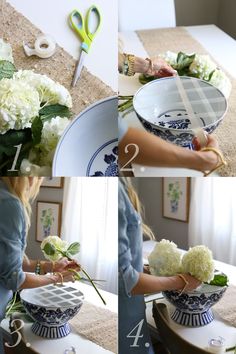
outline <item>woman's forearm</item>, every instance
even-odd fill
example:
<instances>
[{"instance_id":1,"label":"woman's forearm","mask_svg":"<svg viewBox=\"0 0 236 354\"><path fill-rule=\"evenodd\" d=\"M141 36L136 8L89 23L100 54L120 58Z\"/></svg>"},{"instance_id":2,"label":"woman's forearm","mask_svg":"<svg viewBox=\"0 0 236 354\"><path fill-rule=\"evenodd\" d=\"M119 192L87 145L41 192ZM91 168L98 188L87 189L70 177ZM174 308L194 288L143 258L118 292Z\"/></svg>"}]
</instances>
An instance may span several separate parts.
<instances>
[{"instance_id":1,"label":"woman's forearm","mask_svg":"<svg viewBox=\"0 0 236 354\"><path fill-rule=\"evenodd\" d=\"M132 290L132 295L141 295L151 293L155 293L167 290L182 290L185 284L183 280L178 276L164 277L159 277L147 274L141 273L140 273L138 282Z\"/></svg>"},{"instance_id":2,"label":"woman's forearm","mask_svg":"<svg viewBox=\"0 0 236 354\"><path fill-rule=\"evenodd\" d=\"M38 260L31 260L26 257L25 257L23 261L23 263L22 267L25 272L35 272ZM48 261L40 261L41 267L41 274L43 274L48 273L53 271L53 266L52 262Z\"/></svg>"},{"instance_id":3,"label":"woman's forearm","mask_svg":"<svg viewBox=\"0 0 236 354\"><path fill-rule=\"evenodd\" d=\"M53 284L59 281L60 279L58 275L40 275L30 274L26 273L25 281L23 283L20 287L20 289L33 288L39 287L51 284Z\"/></svg>"},{"instance_id":4,"label":"woman's forearm","mask_svg":"<svg viewBox=\"0 0 236 354\"><path fill-rule=\"evenodd\" d=\"M194 151L180 147L165 141L145 131L133 128L129 128L127 132L119 144L119 163L122 168L128 161L132 160L132 163L137 163L143 166L173 167L186 168L202 171L209 170L215 167L218 160L216 155L212 152L200 152ZM130 145L128 153L125 153L125 147L129 144L136 144L139 148L139 152L135 159L131 160L135 152L135 147Z\"/></svg>"}]
</instances>

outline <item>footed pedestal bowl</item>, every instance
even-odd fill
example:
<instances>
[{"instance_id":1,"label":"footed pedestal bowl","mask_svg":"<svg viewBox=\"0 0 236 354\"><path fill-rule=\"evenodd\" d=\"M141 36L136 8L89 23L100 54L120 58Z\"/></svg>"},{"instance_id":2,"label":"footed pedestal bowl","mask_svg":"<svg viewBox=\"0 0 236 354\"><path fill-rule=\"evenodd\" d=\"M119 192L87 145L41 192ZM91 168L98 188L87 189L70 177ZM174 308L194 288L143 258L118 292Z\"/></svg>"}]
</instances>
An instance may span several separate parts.
<instances>
[{"instance_id":1,"label":"footed pedestal bowl","mask_svg":"<svg viewBox=\"0 0 236 354\"><path fill-rule=\"evenodd\" d=\"M177 291L164 291L163 296L175 307L175 311L171 315L172 319L179 324L186 326L194 327L198 327L206 325L213 321L214 317L211 308L214 305L219 301L225 292L228 286L221 287L204 284L195 291L181 294Z\"/></svg>"},{"instance_id":2,"label":"footed pedestal bowl","mask_svg":"<svg viewBox=\"0 0 236 354\"><path fill-rule=\"evenodd\" d=\"M58 339L67 336L70 332L70 328L68 321L74 317L79 311L83 303L84 296L79 290L67 285L56 285L58 286L50 285L33 289L26 289L21 292L21 300L29 316L35 321L32 326L33 333L39 336L51 339Z\"/></svg>"}]
</instances>

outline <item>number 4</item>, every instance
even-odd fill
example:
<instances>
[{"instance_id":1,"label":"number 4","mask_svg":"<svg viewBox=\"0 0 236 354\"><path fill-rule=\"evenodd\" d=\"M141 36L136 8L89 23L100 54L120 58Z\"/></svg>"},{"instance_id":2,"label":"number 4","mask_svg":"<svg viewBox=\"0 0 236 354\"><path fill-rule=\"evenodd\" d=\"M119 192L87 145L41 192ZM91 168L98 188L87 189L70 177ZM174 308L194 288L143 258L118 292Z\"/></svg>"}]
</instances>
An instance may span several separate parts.
<instances>
[{"instance_id":1,"label":"number 4","mask_svg":"<svg viewBox=\"0 0 236 354\"><path fill-rule=\"evenodd\" d=\"M127 336L127 338L134 338L134 341L132 345L129 346L132 347L139 347L138 343L137 345L139 339L144 337L142 336L144 335L140 335L142 328L143 327L144 319L140 321L132 330ZM137 328L137 331L135 335L132 335L133 331L134 333Z\"/></svg>"},{"instance_id":2,"label":"number 4","mask_svg":"<svg viewBox=\"0 0 236 354\"><path fill-rule=\"evenodd\" d=\"M19 171L15 169L19 156L22 146L22 144L18 145L13 147L17 148L16 154L11 168L11 169L7 171L9 172L14 172Z\"/></svg>"}]
</instances>

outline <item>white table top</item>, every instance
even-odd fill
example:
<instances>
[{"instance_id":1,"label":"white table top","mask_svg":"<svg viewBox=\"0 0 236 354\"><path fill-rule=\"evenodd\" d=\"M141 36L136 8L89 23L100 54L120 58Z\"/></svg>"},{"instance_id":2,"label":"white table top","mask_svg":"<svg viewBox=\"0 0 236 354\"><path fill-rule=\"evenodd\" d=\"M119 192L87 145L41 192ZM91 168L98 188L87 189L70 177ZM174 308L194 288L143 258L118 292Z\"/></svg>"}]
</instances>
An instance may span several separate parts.
<instances>
[{"instance_id":1,"label":"white table top","mask_svg":"<svg viewBox=\"0 0 236 354\"><path fill-rule=\"evenodd\" d=\"M60 0L43 0L39 1L23 0L6 0L41 30L45 33L52 35L60 46L61 46L76 59L79 59L80 45L80 41L69 27L68 22L68 15L72 10L77 9L82 13L85 14L87 10L94 2L93 0L72 0L68 1ZM102 26L93 43L89 54L86 58L85 65L92 74L98 77L117 92L117 30L118 26L117 11L117 0L104 1L102 0L96 0L96 4L100 9L102 16Z\"/></svg>"},{"instance_id":2,"label":"white table top","mask_svg":"<svg viewBox=\"0 0 236 354\"><path fill-rule=\"evenodd\" d=\"M231 326L225 322L218 316L215 313L215 318L211 323L204 327L192 328L182 326L176 323L170 319L171 327L181 336L186 340L201 348L206 348L210 339L220 336L226 339L226 346L227 348L235 346L236 342L236 328ZM229 281L231 285L236 285L236 267L223 262L215 261L216 270L217 269L225 273L229 277ZM147 257L150 253L154 247L156 243L155 241L146 241L143 245L143 253L144 263L148 263ZM156 328L154 320L152 316L152 302L148 302L146 312L148 323L155 328ZM170 312L174 308L164 299L158 300L159 301L165 303L168 307ZM162 296L160 294L157 298ZM214 307L213 310L214 313Z\"/></svg>"},{"instance_id":3,"label":"white table top","mask_svg":"<svg viewBox=\"0 0 236 354\"><path fill-rule=\"evenodd\" d=\"M236 68L235 64L236 60L236 41L214 25L206 25L204 26L197 26L185 27L190 34L203 45L216 61L223 67L227 69L232 76L236 77ZM201 172L185 169L157 168L146 167L144 168L134 164L133 166L134 170L134 175L137 177L150 177L154 176L159 177L172 176L179 177L184 176L195 177L202 176ZM119 34L124 46L122 51L131 53L144 58L148 56L146 51L135 32L124 32ZM138 80L138 74L131 78L123 75L119 75L119 95L132 95L142 86ZM125 117L128 125L134 127L145 130L133 111L132 113Z\"/></svg>"},{"instance_id":4,"label":"white table top","mask_svg":"<svg viewBox=\"0 0 236 354\"><path fill-rule=\"evenodd\" d=\"M32 323L27 323L24 327L24 332L26 340L30 343L32 348L33 348L41 354L55 353L60 354L64 354L64 351L72 346L74 347L77 353L90 354L111 354L111 352L106 350L92 342L79 335L73 331L67 336L61 339L53 340L47 339L34 335L31 329ZM101 290L100 291L108 305L103 305L103 304L95 291L91 286L84 284L80 282L76 282L67 284L79 289L84 295L86 301L92 303L92 304L111 311L117 313L118 311L118 296ZM8 320L3 320L1 324L2 328L8 331Z\"/></svg>"}]
</instances>

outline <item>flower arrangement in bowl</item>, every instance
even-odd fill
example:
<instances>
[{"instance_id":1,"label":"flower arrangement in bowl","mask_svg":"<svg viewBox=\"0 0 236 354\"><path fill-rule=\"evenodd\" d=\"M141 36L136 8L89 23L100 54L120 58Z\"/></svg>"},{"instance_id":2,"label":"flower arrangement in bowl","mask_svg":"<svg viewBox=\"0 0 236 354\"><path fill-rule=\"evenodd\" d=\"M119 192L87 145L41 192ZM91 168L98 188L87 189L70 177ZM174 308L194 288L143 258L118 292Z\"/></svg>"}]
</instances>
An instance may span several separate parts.
<instances>
[{"instance_id":1,"label":"flower arrangement in bowl","mask_svg":"<svg viewBox=\"0 0 236 354\"><path fill-rule=\"evenodd\" d=\"M54 153L58 142L63 132L70 122L72 103L71 95L65 87L49 78L45 75L38 74L31 70L17 70L14 64L11 46L0 38L0 175L36 175L47 176L51 175L51 169Z\"/></svg>"},{"instance_id":2,"label":"flower arrangement in bowl","mask_svg":"<svg viewBox=\"0 0 236 354\"><path fill-rule=\"evenodd\" d=\"M232 87L231 83L229 79L225 73L213 62L209 55L204 55L193 53L189 54L182 52L177 53L169 51L158 55L158 57L165 60L172 68L176 70L179 76L185 76L194 77L208 82L220 90L224 95L227 99L229 97ZM140 83L145 84L158 78L157 77L144 75L143 74L139 76Z\"/></svg>"},{"instance_id":3,"label":"flower arrangement in bowl","mask_svg":"<svg viewBox=\"0 0 236 354\"><path fill-rule=\"evenodd\" d=\"M178 249L176 244L167 240L159 241L149 256L150 273L157 276L171 276L183 273L188 273L203 283L200 287L193 291L185 293L175 290L163 292L163 296L175 307L175 311L171 314L171 318L176 322L184 326L197 327L206 325L211 322L214 318L211 308L214 305L220 300L227 288L228 280L227 275L217 272L215 269L212 253L207 247L202 245L191 248L184 254Z\"/></svg>"}]
</instances>

